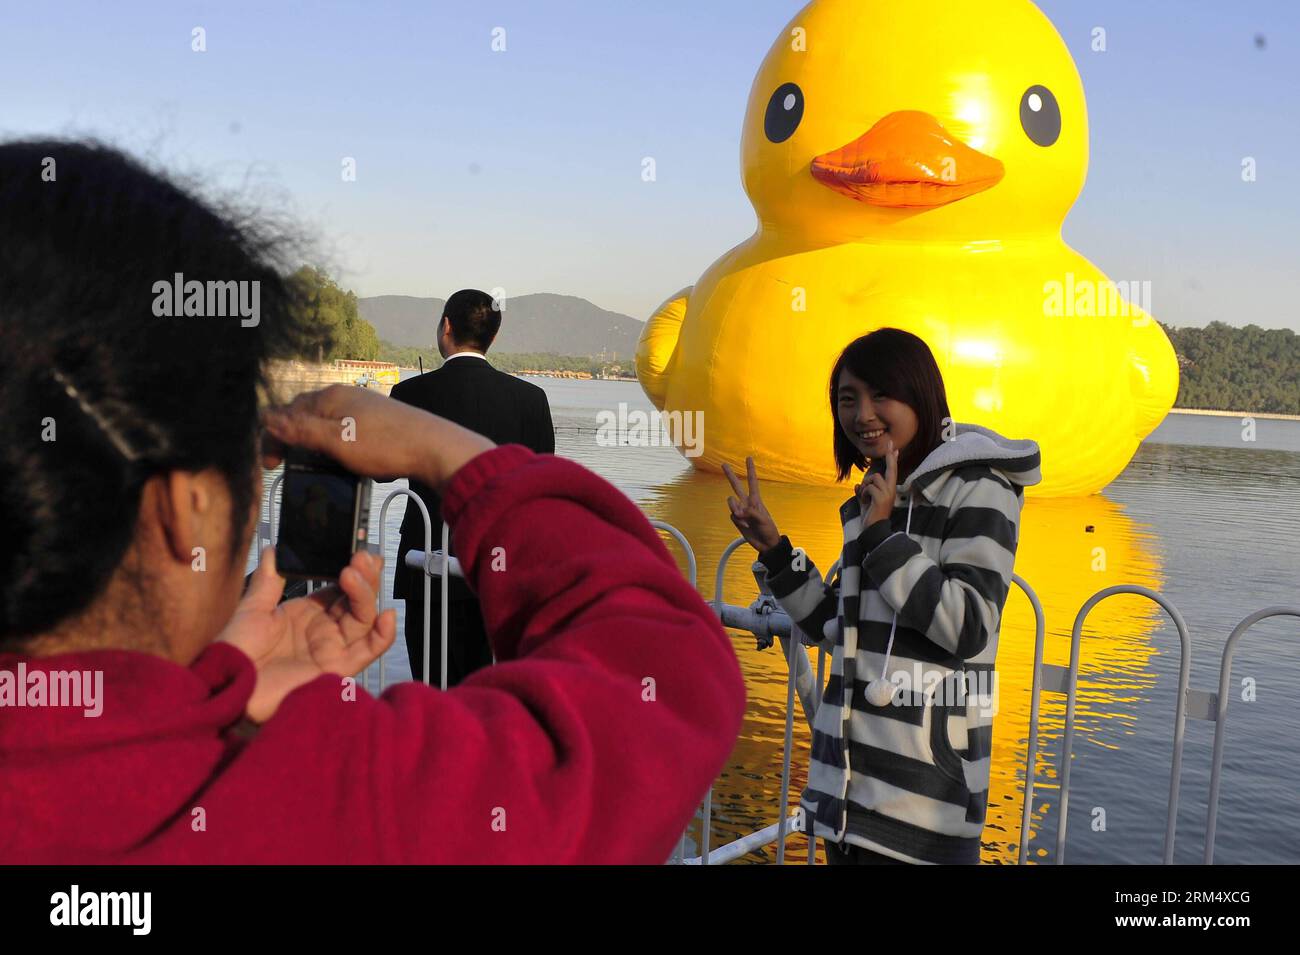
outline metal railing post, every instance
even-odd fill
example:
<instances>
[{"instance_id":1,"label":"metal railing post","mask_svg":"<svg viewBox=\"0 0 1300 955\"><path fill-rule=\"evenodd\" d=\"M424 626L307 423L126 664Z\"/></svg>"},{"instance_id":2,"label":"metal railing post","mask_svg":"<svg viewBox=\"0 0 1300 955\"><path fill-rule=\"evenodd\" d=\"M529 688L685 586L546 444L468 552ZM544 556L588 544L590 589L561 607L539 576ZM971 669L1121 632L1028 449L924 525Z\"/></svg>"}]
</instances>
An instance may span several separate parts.
<instances>
[{"instance_id":1,"label":"metal railing post","mask_svg":"<svg viewBox=\"0 0 1300 955\"><path fill-rule=\"evenodd\" d=\"M1133 594L1147 597L1160 605L1172 618L1178 630L1181 649L1174 735L1174 751L1171 769L1163 864L1171 864L1173 856L1190 667L1190 639L1182 616L1173 604L1151 589L1137 585L1116 585L1097 592L1083 606L1076 617L1071 636L1071 658L1068 678L1066 723L1062 757L1061 791L1055 864L1063 864L1067 826L1068 794L1074 726L1079 655L1083 622L1092 608L1108 597L1119 594Z\"/></svg>"},{"instance_id":2,"label":"metal railing post","mask_svg":"<svg viewBox=\"0 0 1300 955\"><path fill-rule=\"evenodd\" d=\"M1028 732L1025 777L1025 789L1022 811L1022 826L1018 862L1022 866L1027 858L1036 765L1040 693L1045 631L1045 615L1040 601L1036 594L1024 579L1013 573L1012 579L1027 595L1035 614L1035 651L1032 673L1030 718Z\"/></svg>"},{"instance_id":3,"label":"metal railing post","mask_svg":"<svg viewBox=\"0 0 1300 955\"><path fill-rule=\"evenodd\" d=\"M792 627L790 636L786 642L788 675L787 680L786 714L783 739L783 753L777 839L777 865L784 865L786 831L789 808L789 790L793 736L793 712L797 669L795 663L795 654L803 654L805 670L807 666L806 654L802 648L801 634L797 627Z\"/></svg>"},{"instance_id":4,"label":"metal railing post","mask_svg":"<svg viewBox=\"0 0 1300 955\"><path fill-rule=\"evenodd\" d=\"M743 538L736 538L724 550L719 559L718 567L715 576L715 585L713 606L715 610L723 605L722 589L726 565L734 551L745 542ZM704 866L709 864L711 832L711 807L713 788L711 785L705 798L701 838L701 854Z\"/></svg>"},{"instance_id":5,"label":"metal railing post","mask_svg":"<svg viewBox=\"0 0 1300 955\"><path fill-rule=\"evenodd\" d=\"M1231 665L1236 643L1254 624L1269 617L1280 616L1300 617L1300 608L1274 606L1257 611L1244 619L1234 628L1225 644L1221 666L1217 697L1216 720L1210 785L1207 810L1207 823L1204 858L1204 863L1208 865L1213 863L1222 762L1226 733L1226 721L1229 697L1228 687L1231 676Z\"/></svg>"},{"instance_id":6,"label":"metal railing post","mask_svg":"<svg viewBox=\"0 0 1300 955\"><path fill-rule=\"evenodd\" d=\"M657 520L650 520L651 526L672 536L684 551L687 561L687 578L693 589L698 589L697 576L697 563L695 554L689 542L682 532L674 526L663 521ZM670 859L670 863L680 863L684 860L686 832L684 831ZM711 797L712 786L708 792Z\"/></svg>"},{"instance_id":7,"label":"metal railing post","mask_svg":"<svg viewBox=\"0 0 1300 955\"><path fill-rule=\"evenodd\" d=\"M418 495L409 489L398 489L388 493L381 506L379 525L379 550L382 557L385 550L386 536L386 515L393 501L404 495L416 504L423 518L425 551L426 555L431 548L432 538L431 519L426 505ZM424 654L423 659L423 681L427 686L430 676L430 625L428 608L431 596L431 583L427 572L423 577L424 610L423 629ZM384 610L385 598L381 593L379 609ZM444 656L445 658L446 633L444 626L443 636ZM401 568L394 565L394 574L401 572ZM446 669L444 663L443 676L445 681ZM444 614L446 604L444 599Z\"/></svg>"},{"instance_id":8,"label":"metal railing post","mask_svg":"<svg viewBox=\"0 0 1300 955\"><path fill-rule=\"evenodd\" d=\"M440 659L441 663L440 676L440 687L444 692L448 687L448 665L449 585L450 575L448 565L449 557L449 527L444 520L442 524L441 544L443 557L440 578L440 595L441 599L440 614ZM427 620L429 611L426 601L424 612L426 620L424 654L427 662L429 651L429 629ZM426 588L428 574L426 569Z\"/></svg>"}]
</instances>

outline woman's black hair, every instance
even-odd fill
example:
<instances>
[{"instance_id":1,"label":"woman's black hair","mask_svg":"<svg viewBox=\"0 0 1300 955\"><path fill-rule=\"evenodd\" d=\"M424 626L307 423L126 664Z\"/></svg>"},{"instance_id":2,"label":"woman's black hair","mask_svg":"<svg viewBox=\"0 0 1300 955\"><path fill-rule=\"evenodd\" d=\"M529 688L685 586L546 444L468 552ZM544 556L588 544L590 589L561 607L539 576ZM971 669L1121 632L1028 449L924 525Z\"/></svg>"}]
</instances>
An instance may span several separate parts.
<instances>
[{"instance_id":1,"label":"woman's black hair","mask_svg":"<svg viewBox=\"0 0 1300 955\"><path fill-rule=\"evenodd\" d=\"M190 191L108 146L66 141L21 141L0 144L0 529L0 640L40 634L91 605L106 587L134 539L143 483L155 473L217 469L227 481L232 501L232 538L237 544L254 496L259 402L266 394L266 364L271 358L293 356L320 339L303 287L287 278L289 241L284 230L200 200ZM154 285L182 281L257 284L257 315L172 315Z\"/></svg>"},{"instance_id":2,"label":"woman's black hair","mask_svg":"<svg viewBox=\"0 0 1300 955\"><path fill-rule=\"evenodd\" d=\"M473 289L465 289L453 293L448 299L443 310L443 315L448 321L456 344L471 347L486 353L499 331L502 317L500 309L488 293Z\"/></svg>"},{"instance_id":3,"label":"woman's black hair","mask_svg":"<svg viewBox=\"0 0 1300 955\"><path fill-rule=\"evenodd\" d=\"M917 434L900 455L899 475L910 474L943 439L943 428L951 419L942 375L931 351L925 341L911 333L897 328L881 328L850 343L836 361L829 382L830 408L834 435L833 448L838 480L844 481L855 467L866 469L868 462L839 425L837 395L840 373L846 369L873 389L910 406L918 420Z\"/></svg>"}]
</instances>

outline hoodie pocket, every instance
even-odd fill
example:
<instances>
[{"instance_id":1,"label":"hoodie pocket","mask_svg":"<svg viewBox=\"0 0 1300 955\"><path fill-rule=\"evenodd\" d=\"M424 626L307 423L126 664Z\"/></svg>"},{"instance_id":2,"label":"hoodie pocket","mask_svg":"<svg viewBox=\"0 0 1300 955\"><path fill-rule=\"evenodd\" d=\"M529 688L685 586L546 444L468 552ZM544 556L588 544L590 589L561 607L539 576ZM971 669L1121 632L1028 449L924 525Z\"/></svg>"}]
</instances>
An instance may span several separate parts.
<instances>
[{"instance_id":1,"label":"hoodie pocket","mask_svg":"<svg viewBox=\"0 0 1300 955\"><path fill-rule=\"evenodd\" d=\"M967 783L961 759L957 754L950 742L948 729L950 716L958 708L933 697L929 703L931 732L930 741L932 754L936 767L952 780L966 789Z\"/></svg>"}]
</instances>

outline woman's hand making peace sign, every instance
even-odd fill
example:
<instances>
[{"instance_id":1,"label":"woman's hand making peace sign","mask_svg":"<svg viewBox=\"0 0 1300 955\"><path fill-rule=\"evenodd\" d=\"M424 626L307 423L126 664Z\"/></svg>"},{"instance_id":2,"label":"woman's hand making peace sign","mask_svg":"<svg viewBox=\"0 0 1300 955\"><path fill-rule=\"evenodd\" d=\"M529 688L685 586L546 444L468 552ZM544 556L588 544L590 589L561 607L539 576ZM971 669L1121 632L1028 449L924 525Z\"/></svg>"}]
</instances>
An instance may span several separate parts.
<instances>
[{"instance_id":1,"label":"woman's hand making peace sign","mask_svg":"<svg viewBox=\"0 0 1300 955\"><path fill-rule=\"evenodd\" d=\"M893 447L892 438L886 436L885 463L884 474L874 470L869 471L862 482L855 487L863 515L863 529L878 521L889 520L896 501L899 452Z\"/></svg>"},{"instance_id":2,"label":"woman's hand making peace sign","mask_svg":"<svg viewBox=\"0 0 1300 955\"><path fill-rule=\"evenodd\" d=\"M746 459L748 485L748 494L742 487L737 477L728 464L724 463L722 468L735 493L735 497L728 497L728 505L730 509L732 522L740 532L743 538L761 554L779 544L781 536L760 495L754 462L752 456Z\"/></svg>"}]
</instances>

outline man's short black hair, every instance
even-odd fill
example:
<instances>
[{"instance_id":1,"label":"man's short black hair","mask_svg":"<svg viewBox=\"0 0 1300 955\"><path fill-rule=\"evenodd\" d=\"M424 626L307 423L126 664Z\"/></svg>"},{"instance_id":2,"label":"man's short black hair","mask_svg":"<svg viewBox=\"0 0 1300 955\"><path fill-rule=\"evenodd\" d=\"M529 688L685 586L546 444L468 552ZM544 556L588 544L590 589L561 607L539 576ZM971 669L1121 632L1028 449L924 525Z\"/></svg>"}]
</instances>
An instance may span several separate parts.
<instances>
[{"instance_id":1,"label":"man's short black hair","mask_svg":"<svg viewBox=\"0 0 1300 955\"><path fill-rule=\"evenodd\" d=\"M473 289L456 291L447 301L443 310L443 317L448 320L453 338L457 345L486 352L498 333L501 322L501 313L488 293Z\"/></svg>"}]
</instances>

